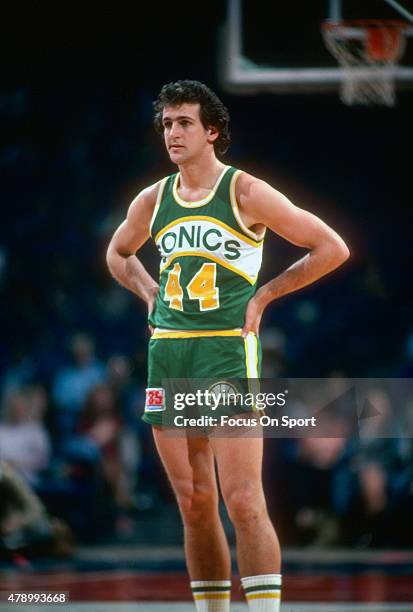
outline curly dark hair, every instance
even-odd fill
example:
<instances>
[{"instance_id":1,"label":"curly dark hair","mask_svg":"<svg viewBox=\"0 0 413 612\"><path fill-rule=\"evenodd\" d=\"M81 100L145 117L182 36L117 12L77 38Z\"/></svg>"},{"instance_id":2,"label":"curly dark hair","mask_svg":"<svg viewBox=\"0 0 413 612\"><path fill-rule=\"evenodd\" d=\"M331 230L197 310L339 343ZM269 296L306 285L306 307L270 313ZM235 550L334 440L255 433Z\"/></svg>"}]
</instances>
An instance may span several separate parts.
<instances>
[{"instance_id":1,"label":"curly dark hair","mask_svg":"<svg viewBox=\"0 0 413 612\"><path fill-rule=\"evenodd\" d=\"M201 82L194 80L178 80L164 85L153 105L154 111L154 125L156 130L162 134L163 130L162 117L163 109L167 106L178 106L185 103L200 103L200 119L205 129L211 126L217 129L219 136L214 142L214 148L216 153L223 154L227 151L230 141L229 123L230 119L228 111L216 94L211 89Z\"/></svg>"}]
</instances>

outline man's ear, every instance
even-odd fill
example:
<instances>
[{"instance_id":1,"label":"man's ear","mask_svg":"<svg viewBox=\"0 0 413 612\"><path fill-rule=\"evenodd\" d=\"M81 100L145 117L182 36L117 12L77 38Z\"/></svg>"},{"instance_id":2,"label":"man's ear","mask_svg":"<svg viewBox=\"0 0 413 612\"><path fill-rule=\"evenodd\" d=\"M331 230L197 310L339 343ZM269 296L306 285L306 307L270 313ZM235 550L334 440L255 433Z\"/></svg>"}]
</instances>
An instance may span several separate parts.
<instances>
[{"instance_id":1,"label":"man's ear","mask_svg":"<svg viewBox=\"0 0 413 612\"><path fill-rule=\"evenodd\" d=\"M213 143L219 136L219 132L214 126L210 126L207 128L208 142Z\"/></svg>"}]
</instances>

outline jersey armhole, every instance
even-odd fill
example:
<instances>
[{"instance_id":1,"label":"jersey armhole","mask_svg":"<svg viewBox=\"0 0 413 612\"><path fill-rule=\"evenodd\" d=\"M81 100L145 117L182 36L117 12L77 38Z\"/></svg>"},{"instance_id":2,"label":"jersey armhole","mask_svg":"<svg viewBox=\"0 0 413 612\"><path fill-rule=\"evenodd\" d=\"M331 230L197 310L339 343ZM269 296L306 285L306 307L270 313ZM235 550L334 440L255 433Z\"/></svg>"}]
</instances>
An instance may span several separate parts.
<instances>
[{"instance_id":1,"label":"jersey armhole","mask_svg":"<svg viewBox=\"0 0 413 612\"><path fill-rule=\"evenodd\" d=\"M152 228L154 223L161 203L165 185L169 177L167 176L162 179L159 184L159 187L155 205L153 213L151 219L149 229L150 236L152 237Z\"/></svg>"},{"instance_id":2,"label":"jersey armhole","mask_svg":"<svg viewBox=\"0 0 413 612\"><path fill-rule=\"evenodd\" d=\"M232 210L236 220L239 226L246 235L254 239L255 241L260 242L263 240L266 232L266 228L261 234L257 234L246 226L241 217L236 196L236 183L241 173L241 170L236 170L231 179L230 188L230 198Z\"/></svg>"}]
</instances>

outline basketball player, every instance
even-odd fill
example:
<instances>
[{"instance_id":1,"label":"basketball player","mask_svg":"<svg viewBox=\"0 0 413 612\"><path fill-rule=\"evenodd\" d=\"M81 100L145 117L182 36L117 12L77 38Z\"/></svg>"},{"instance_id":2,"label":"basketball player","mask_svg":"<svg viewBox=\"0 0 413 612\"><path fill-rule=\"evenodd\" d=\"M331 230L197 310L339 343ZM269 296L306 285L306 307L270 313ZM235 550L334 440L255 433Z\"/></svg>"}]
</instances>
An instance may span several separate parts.
<instances>
[{"instance_id":1,"label":"basketball player","mask_svg":"<svg viewBox=\"0 0 413 612\"><path fill-rule=\"evenodd\" d=\"M126 219L115 232L108 249L107 260L110 271L119 282L147 303L152 334L149 344L148 381L144 420L152 425L156 445L177 499L183 520L186 560L196 607L199 612L228 612L230 599L230 553L218 511L218 489L215 470L216 465L222 495L236 534L238 568L250 612L279 611L281 586L279 542L267 512L261 478L263 440L258 437L171 437L160 426L165 405L165 391L162 387L162 378L258 377L260 362L259 327L264 308L273 301L313 282L342 264L349 256L348 248L336 232L314 215L293 205L286 197L263 181L223 163L217 156L225 153L229 145L228 112L216 95L206 86L196 81L178 81L164 86L154 104L156 128L162 132L169 157L180 171L141 191L131 204ZM256 290L257 275L260 268L264 235L267 227L295 245L308 248L309 252L281 274ZM161 255L159 284L152 278L135 255L151 235Z\"/></svg>"}]
</instances>

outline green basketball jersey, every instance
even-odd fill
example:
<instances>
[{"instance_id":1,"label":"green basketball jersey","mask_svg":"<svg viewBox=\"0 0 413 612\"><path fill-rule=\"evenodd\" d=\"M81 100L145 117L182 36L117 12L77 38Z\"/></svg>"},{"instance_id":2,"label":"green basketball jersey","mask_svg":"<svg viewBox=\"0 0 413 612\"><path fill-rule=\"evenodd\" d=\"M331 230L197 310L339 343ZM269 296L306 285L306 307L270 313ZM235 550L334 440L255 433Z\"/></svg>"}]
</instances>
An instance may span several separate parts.
<instances>
[{"instance_id":1,"label":"green basketball jersey","mask_svg":"<svg viewBox=\"0 0 413 612\"><path fill-rule=\"evenodd\" d=\"M179 172L162 180L151 224L151 235L161 255L159 284L160 288L154 309L149 318L150 325L166 329L193 330L211 330L230 329L243 326L246 306L256 289L257 276L261 265L263 239L247 228L240 217L235 196L235 184L240 171L227 165L210 194L202 200L195 202L186 202L178 196Z\"/></svg>"}]
</instances>

